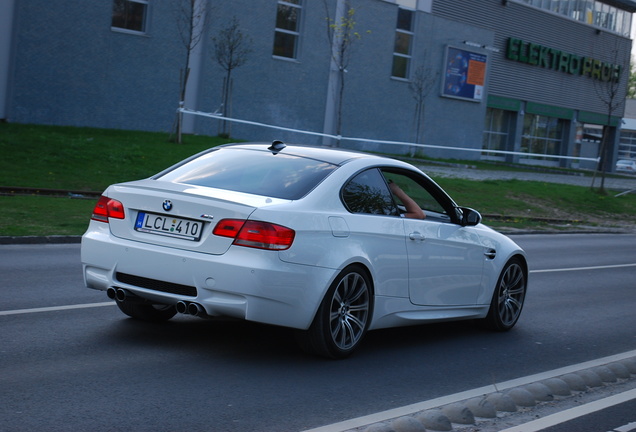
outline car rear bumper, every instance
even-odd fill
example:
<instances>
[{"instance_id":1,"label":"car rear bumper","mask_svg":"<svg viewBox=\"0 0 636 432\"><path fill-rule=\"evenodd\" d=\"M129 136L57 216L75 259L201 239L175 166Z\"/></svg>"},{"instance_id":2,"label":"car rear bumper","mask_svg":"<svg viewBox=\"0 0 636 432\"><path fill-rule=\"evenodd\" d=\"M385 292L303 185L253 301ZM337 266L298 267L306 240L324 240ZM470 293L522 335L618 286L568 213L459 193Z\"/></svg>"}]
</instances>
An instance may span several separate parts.
<instances>
[{"instance_id":1,"label":"car rear bumper","mask_svg":"<svg viewBox=\"0 0 636 432\"><path fill-rule=\"evenodd\" d=\"M281 261L277 252L232 246L224 255L212 255L126 240L111 236L107 227L86 232L82 239L81 255L85 285L90 288L104 291L111 287L123 288L135 295L155 303L176 305L180 301L199 303L209 316L227 316L265 323L303 329L308 328L323 297L337 270L328 268L294 264Z\"/></svg>"}]
</instances>

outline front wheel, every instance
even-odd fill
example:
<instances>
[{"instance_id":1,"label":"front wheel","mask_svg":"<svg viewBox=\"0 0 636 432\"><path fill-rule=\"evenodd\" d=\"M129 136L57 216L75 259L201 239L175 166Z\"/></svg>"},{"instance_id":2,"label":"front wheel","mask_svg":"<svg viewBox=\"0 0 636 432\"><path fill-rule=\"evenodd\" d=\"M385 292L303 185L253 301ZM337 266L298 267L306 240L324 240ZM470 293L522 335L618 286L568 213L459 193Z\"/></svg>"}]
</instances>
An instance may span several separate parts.
<instances>
[{"instance_id":1,"label":"front wheel","mask_svg":"<svg viewBox=\"0 0 636 432\"><path fill-rule=\"evenodd\" d=\"M370 279L362 266L354 265L344 269L334 281L328 290L309 329L300 333L299 341L302 348L311 353L326 357L337 359L344 358L350 355L360 343L366 333L371 320L372 296Z\"/></svg>"},{"instance_id":2,"label":"front wheel","mask_svg":"<svg viewBox=\"0 0 636 432\"><path fill-rule=\"evenodd\" d=\"M524 304L527 286L527 275L519 258L512 258L504 267L498 280L487 316L482 320L482 324L489 329L499 331L506 331L511 329L516 323L519 318Z\"/></svg>"}]
</instances>

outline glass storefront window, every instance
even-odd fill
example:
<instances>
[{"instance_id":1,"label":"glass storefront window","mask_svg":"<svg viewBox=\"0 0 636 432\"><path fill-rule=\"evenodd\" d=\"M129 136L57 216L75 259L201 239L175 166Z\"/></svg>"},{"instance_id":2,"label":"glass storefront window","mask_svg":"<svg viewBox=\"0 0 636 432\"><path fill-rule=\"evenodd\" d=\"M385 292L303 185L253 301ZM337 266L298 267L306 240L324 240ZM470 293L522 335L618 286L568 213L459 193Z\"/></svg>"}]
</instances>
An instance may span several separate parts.
<instances>
[{"instance_id":1,"label":"glass storefront window","mask_svg":"<svg viewBox=\"0 0 636 432\"><path fill-rule=\"evenodd\" d=\"M507 145L511 131L510 123L514 113L498 109L488 108L486 114L485 127L484 131L482 149L487 150L503 151L507 150ZM484 151L482 154L482 159L505 161L505 155L500 153L496 153Z\"/></svg>"},{"instance_id":2,"label":"glass storefront window","mask_svg":"<svg viewBox=\"0 0 636 432\"><path fill-rule=\"evenodd\" d=\"M563 120L557 118L525 113L524 124L520 151L533 154L529 158L551 162L556 160L550 158L545 158L536 155L560 155L562 140L563 142Z\"/></svg>"},{"instance_id":3,"label":"glass storefront window","mask_svg":"<svg viewBox=\"0 0 636 432\"><path fill-rule=\"evenodd\" d=\"M636 131L622 130L620 134L620 140L618 152L618 159L636 159Z\"/></svg>"}]
</instances>

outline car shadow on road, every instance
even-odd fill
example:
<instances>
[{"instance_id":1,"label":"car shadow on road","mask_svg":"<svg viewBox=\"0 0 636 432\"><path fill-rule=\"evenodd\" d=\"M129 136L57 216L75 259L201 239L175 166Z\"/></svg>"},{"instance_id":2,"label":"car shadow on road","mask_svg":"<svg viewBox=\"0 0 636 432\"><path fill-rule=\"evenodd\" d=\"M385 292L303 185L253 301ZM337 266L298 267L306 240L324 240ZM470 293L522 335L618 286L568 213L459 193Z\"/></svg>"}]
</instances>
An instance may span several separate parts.
<instances>
[{"instance_id":1,"label":"car shadow on road","mask_svg":"<svg viewBox=\"0 0 636 432\"><path fill-rule=\"evenodd\" d=\"M141 348L166 349L172 349L177 348L183 352L204 353L234 357L239 358L254 355L272 357L298 355L291 329L224 318L203 319L184 316L178 316L167 322L154 323L141 321L130 318L123 317L112 325L110 333L119 343Z\"/></svg>"},{"instance_id":2,"label":"car shadow on road","mask_svg":"<svg viewBox=\"0 0 636 432\"><path fill-rule=\"evenodd\" d=\"M134 348L172 349L177 348L183 352L206 353L211 355L232 357L237 359L251 357L266 358L271 360L296 358L303 361L322 360L303 353L295 341L295 331L291 329L225 318L203 319L185 316L177 316L170 321L161 323L150 323L124 317L114 321L108 331L113 343L127 345ZM407 355L415 353L451 349L470 344L475 338L490 334L498 335L481 329L471 321L427 324L406 327L376 330L368 332L362 344L352 357L384 356L384 352L394 355Z\"/></svg>"}]
</instances>

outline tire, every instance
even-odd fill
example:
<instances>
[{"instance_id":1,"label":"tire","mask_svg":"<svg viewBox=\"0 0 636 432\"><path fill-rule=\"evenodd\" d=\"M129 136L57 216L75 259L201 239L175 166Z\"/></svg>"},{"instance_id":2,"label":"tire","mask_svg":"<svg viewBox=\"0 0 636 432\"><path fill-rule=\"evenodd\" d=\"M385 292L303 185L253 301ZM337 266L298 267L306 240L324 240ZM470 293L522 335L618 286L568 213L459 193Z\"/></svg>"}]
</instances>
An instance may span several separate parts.
<instances>
[{"instance_id":1,"label":"tire","mask_svg":"<svg viewBox=\"0 0 636 432\"><path fill-rule=\"evenodd\" d=\"M507 331L514 327L521 313L525 299L527 287L527 274L521 258L512 258L504 267L496 285L488 314L481 322L487 329L498 331Z\"/></svg>"},{"instance_id":2,"label":"tire","mask_svg":"<svg viewBox=\"0 0 636 432\"><path fill-rule=\"evenodd\" d=\"M133 318L144 321L153 322L162 322L170 319L177 313L176 306L153 304L135 301L117 301L116 304L123 313Z\"/></svg>"},{"instance_id":3,"label":"tire","mask_svg":"<svg viewBox=\"0 0 636 432\"><path fill-rule=\"evenodd\" d=\"M340 359L348 357L359 345L367 331L371 320L372 310L372 288L369 276L363 267L355 264L344 269L336 278L328 290L309 329L299 334L299 343L304 350L312 354L334 359Z\"/></svg>"}]
</instances>

